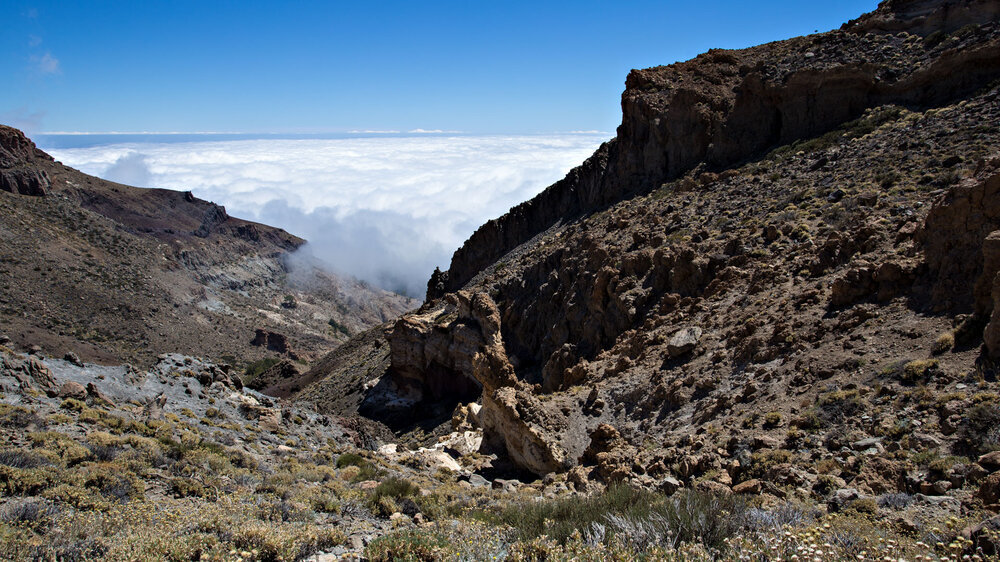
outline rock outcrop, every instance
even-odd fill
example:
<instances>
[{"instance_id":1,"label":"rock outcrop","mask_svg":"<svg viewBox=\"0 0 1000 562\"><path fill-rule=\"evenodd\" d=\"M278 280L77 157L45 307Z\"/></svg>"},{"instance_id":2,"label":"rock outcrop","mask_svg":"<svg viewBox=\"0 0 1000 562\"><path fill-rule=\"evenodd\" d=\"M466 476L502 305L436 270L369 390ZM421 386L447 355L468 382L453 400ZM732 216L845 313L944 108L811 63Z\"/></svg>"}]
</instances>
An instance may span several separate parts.
<instances>
[{"instance_id":1,"label":"rock outcrop","mask_svg":"<svg viewBox=\"0 0 1000 562\"><path fill-rule=\"evenodd\" d=\"M484 447L506 453L519 467L541 474L568 468L575 463L565 448L568 418L557 410L543 405L527 386L516 378L514 369L507 357L500 329L500 314L489 294L460 291L397 321L389 337L391 360L390 372L402 394L406 392L414 404L450 399L455 402L468 402L482 395L482 406L475 417L484 430Z\"/></svg>"},{"instance_id":2,"label":"rock outcrop","mask_svg":"<svg viewBox=\"0 0 1000 562\"><path fill-rule=\"evenodd\" d=\"M973 176L953 187L940 197L929 213L922 231L918 233L918 239L924 243L932 288L932 299L935 309L942 310L958 307L965 312L970 309L974 316L973 325L987 323L983 340L992 359L1000 359L1000 263L1000 156L994 156L979 163Z\"/></svg>"},{"instance_id":3,"label":"rock outcrop","mask_svg":"<svg viewBox=\"0 0 1000 562\"><path fill-rule=\"evenodd\" d=\"M931 296L937 310L945 310L958 307L988 318L994 308L993 301L994 276L1000 269L1000 220L1000 157L994 157L979 164L973 176L952 187L937 200L929 212L921 231L917 233L917 240L923 244L932 287Z\"/></svg>"},{"instance_id":4,"label":"rock outcrop","mask_svg":"<svg viewBox=\"0 0 1000 562\"><path fill-rule=\"evenodd\" d=\"M35 158L49 158L45 154L37 149L32 141L25 137L21 131L8 127L0 125L0 190L23 195L34 196L44 196L50 185L50 180L45 172L30 165Z\"/></svg>"}]
</instances>

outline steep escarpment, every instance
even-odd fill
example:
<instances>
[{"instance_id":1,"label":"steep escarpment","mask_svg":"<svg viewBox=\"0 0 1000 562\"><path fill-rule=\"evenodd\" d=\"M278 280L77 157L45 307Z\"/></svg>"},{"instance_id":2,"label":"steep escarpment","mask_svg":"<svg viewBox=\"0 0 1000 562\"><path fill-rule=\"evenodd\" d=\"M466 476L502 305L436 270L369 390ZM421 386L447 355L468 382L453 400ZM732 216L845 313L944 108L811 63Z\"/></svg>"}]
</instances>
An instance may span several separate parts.
<instances>
[{"instance_id":1,"label":"steep escarpment","mask_svg":"<svg viewBox=\"0 0 1000 562\"><path fill-rule=\"evenodd\" d=\"M835 31L734 51L714 50L688 62L630 72L622 98L623 119L615 138L601 147L588 161L534 199L512 209L507 215L483 225L454 255L443 289L456 291L505 254L555 224L618 201L627 196L647 192L694 169L718 172L762 153L767 149L822 133L859 116L865 109L894 103L915 109L937 106L966 95L1000 76L1000 43L996 35L998 3L984 2L886 2L874 13ZM441 296L432 282L429 297Z\"/></svg>"},{"instance_id":2,"label":"steep escarpment","mask_svg":"<svg viewBox=\"0 0 1000 562\"><path fill-rule=\"evenodd\" d=\"M0 126L0 275L0 330L25 349L36 344L48 354L74 353L87 360L151 362L160 352L185 352L241 363L279 354L290 359L312 357L346 339L346 335L393 318L411 306L408 299L369 288L354 280L336 278L291 255L304 241L280 229L228 216L224 208L184 192L129 187L83 174L54 161L16 129ZM257 330L265 330L286 342L279 352L254 344Z\"/></svg>"}]
</instances>

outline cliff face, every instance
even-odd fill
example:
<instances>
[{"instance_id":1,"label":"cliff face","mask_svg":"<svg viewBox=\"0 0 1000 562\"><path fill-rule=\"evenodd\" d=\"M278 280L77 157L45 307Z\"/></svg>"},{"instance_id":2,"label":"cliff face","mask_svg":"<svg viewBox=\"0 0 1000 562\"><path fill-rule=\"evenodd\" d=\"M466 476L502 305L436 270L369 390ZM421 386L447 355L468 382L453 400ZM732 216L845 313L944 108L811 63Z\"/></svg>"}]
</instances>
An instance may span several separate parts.
<instances>
[{"instance_id":1,"label":"cliff face","mask_svg":"<svg viewBox=\"0 0 1000 562\"><path fill-rule=\"evenodd\" d=\"M876 12L845 25L841 30L735 51L714 50L687 62L630 72L622 98L623 119L615 138L601 147L588 161L532 200L483 225L453 256L445 290L460 289L484 268L554 224L600 208L630 195L647 192L692 170L721 171L778 146L817 135L859 116L866 109L892 103L914 108L937 106L972 92L1000 76L1000 40L995 36L1000 1L970 2L884 2ZM429 298L442 295L432 287Z\"/></svg>"}]
</instances>

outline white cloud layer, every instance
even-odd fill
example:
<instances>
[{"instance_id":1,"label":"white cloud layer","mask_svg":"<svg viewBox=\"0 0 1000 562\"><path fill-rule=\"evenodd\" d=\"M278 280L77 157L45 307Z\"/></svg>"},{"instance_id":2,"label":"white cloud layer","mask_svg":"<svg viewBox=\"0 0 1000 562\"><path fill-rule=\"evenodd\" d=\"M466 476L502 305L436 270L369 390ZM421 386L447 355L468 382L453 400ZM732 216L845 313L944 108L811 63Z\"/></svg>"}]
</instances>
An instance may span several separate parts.
<instances>
[{"instance_id":1,"label":"white cloud layer","mask_svg":"<svg viewBox=\"0 0 1000 562\"><path fill-rule=\"evenodd\" d=\"M534 136L438 136L289 140L253 140L144 144L120 144L48 151L57 159L84 172L129 184L193 191L196 196L225 205L229 214L278 226L311 241L307 250L337 270L420 298L433 267L447 268L451 254L484 221L502 215L513 205L530 198L587 158L608 135L587 133Z\"/></svg>"}]
</instances>

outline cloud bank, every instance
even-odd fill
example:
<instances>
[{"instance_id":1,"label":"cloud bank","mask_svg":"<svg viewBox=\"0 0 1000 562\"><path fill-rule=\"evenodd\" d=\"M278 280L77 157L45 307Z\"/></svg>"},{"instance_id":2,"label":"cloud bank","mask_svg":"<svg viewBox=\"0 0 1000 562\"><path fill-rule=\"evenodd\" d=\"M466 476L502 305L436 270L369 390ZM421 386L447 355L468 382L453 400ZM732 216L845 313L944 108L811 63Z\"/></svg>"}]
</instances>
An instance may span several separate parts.
<instances>
[{"instance_id":1,"label":"cloud bank","mask_svg":"<svg viewBox=\"0 0 1000 562\"><path fill-rule=\"evenodd\" d=\"M57 159L84 172L127 184L193 191L196 196L225 205L229 214L281 227L310 241L306 250L335 269L390 289L421 297L434 266L447 267L452 253L484 221L500 216L515 204L530 198L587 158L610 134L589 133L534 136L440 136L398 137L120 144L48 151Z\"/></svg>"}]
</instances>

